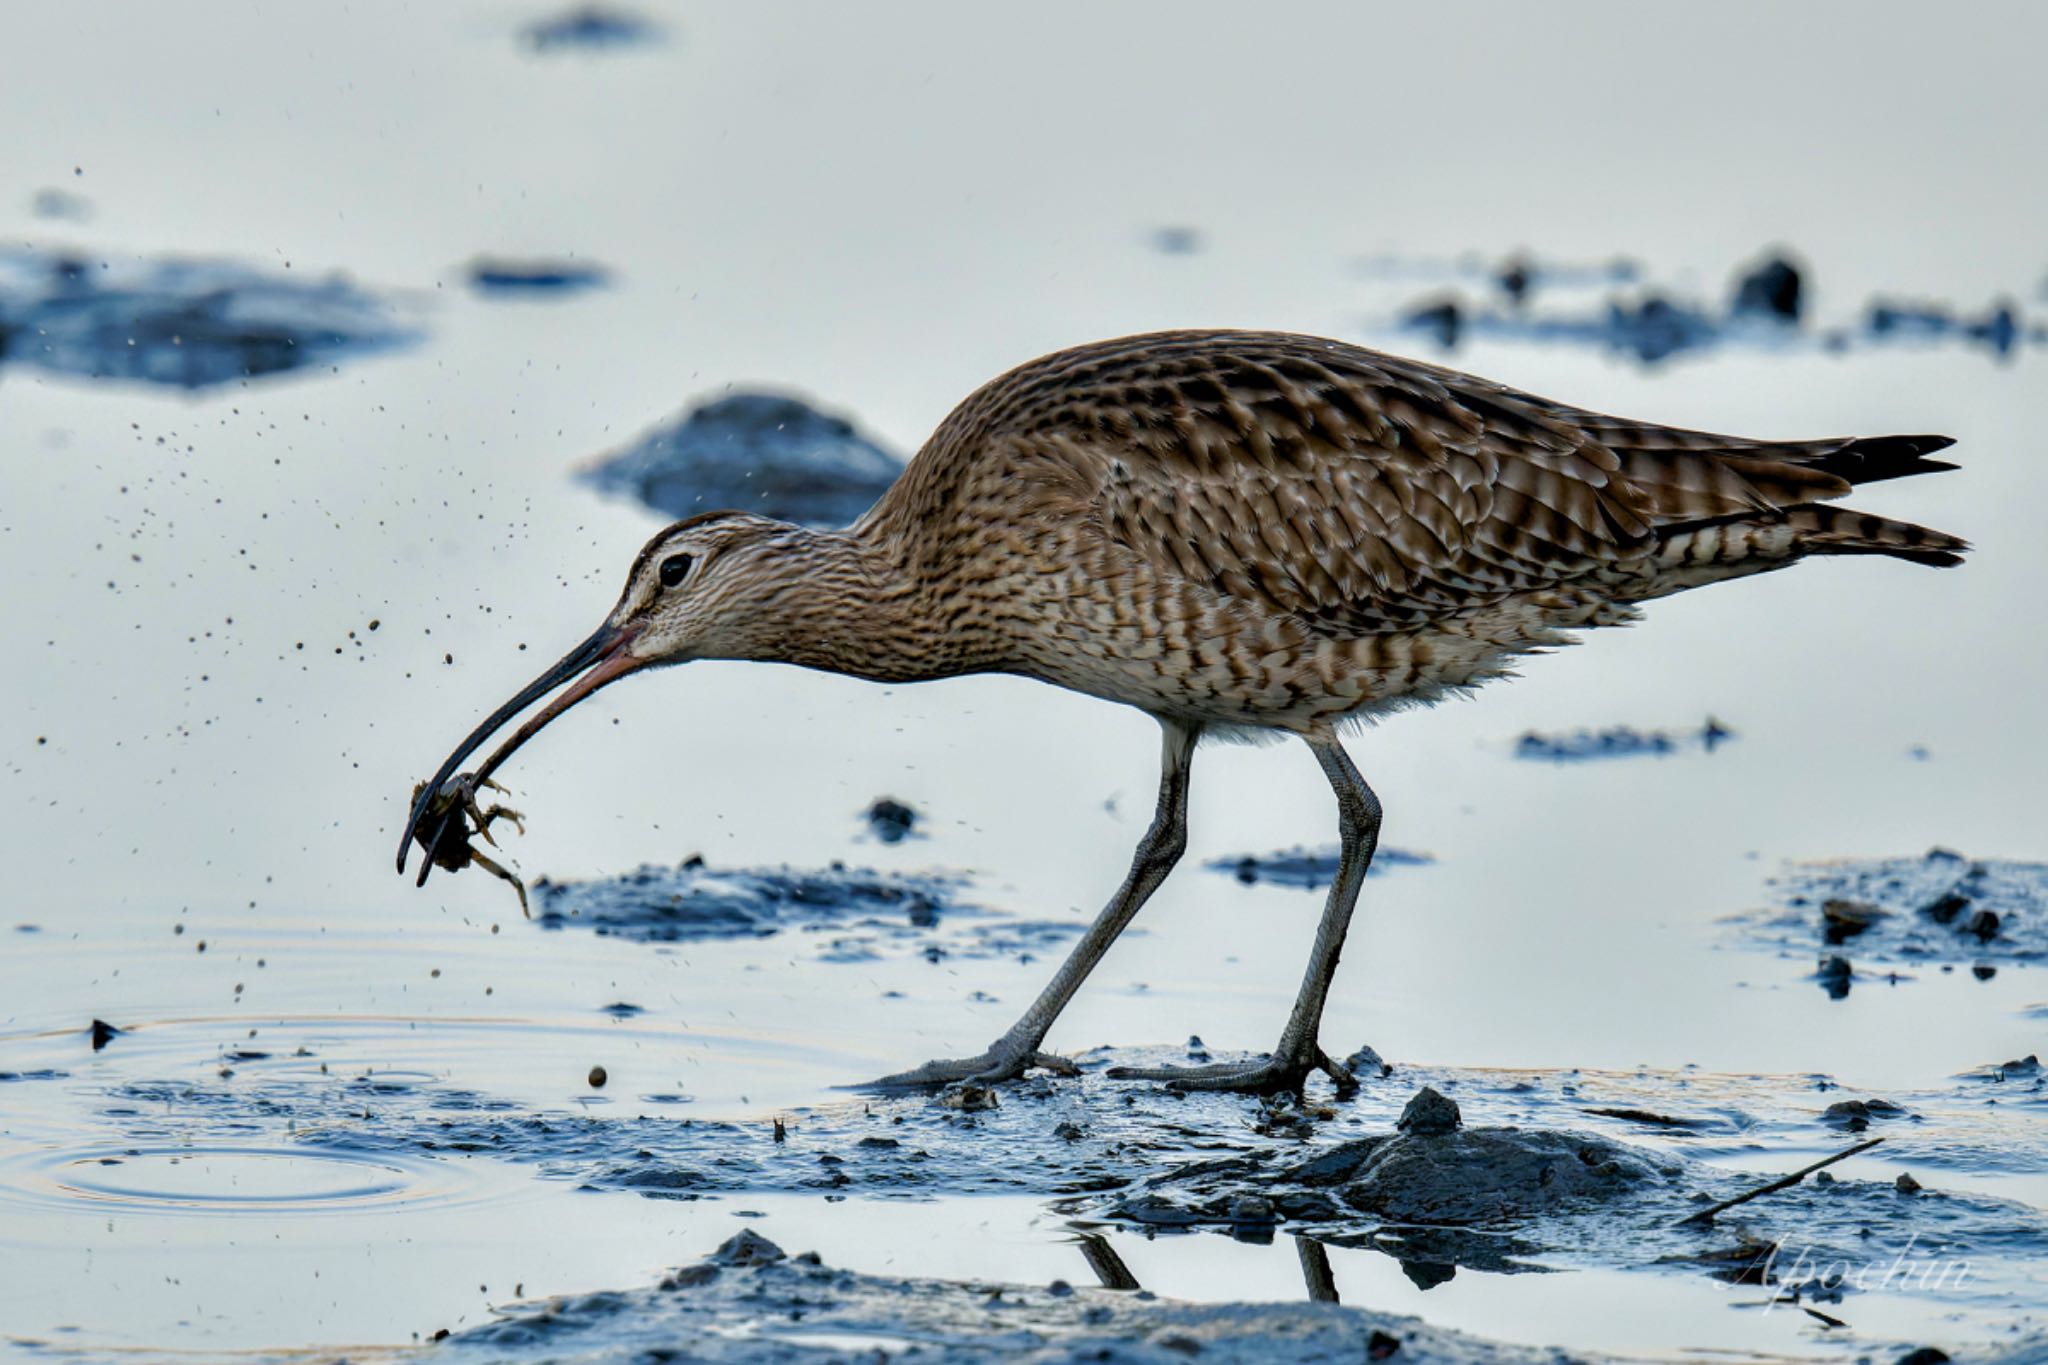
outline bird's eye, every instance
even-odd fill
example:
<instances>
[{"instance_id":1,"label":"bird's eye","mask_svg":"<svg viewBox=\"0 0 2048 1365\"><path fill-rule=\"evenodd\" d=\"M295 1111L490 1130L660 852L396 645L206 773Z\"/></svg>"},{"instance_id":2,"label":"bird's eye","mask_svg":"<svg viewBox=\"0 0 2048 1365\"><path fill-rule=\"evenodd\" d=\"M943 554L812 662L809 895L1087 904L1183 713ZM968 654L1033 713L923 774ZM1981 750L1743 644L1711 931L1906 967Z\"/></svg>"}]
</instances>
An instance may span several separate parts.
<instances>
[{"instance_id":1,"label":"bird's eye","mask_svg":"<svg viewBox=\"0 0 2048 1365\"><path fill-rule=\"evenodd\" d=\"M663 588L672 589L680 585L686 576L692 564L692 556L685 554L679 554L668 557L661 563L659 571L660 582Z\"/></svg>"}]
</instances>

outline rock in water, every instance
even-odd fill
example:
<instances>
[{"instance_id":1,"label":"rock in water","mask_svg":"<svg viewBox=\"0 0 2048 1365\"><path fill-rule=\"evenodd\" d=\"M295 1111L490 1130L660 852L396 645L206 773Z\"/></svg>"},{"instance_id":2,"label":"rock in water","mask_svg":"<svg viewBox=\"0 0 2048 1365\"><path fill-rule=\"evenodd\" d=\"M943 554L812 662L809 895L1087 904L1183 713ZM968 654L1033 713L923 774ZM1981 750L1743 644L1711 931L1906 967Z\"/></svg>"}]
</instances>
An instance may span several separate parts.
<instances>
[{"instance_id":1,"label":"rock in water","mask_svg":"<svg viewBox=\"0 0 2048 1365\"><path fill-rule=\"evenodd\" d=\"M583 472L584 480L606 491L630 494L658 511L676 517L729 508L811 525L838 527L855 520L894 481L902 466L897 458L857 431L849 421L820 412L794 397L762 393L738 393L703 404Z\"/></svg>"}]
</instances>

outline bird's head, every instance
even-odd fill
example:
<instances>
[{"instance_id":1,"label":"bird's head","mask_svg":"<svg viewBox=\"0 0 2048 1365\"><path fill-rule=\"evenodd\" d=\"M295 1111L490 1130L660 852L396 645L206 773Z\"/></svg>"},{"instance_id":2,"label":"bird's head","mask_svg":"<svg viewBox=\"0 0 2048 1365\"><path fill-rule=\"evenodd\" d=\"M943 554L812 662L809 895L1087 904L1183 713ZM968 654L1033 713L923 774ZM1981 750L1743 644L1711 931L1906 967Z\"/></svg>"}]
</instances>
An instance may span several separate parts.
<instances>
[{"instance_id":1,"label":"bird's head","mask_svg":"<svg viewBox=\"0 0 2048 1365\"><path fill-rule=\"evenodd\" d=\"M705 658L745 658L753 654L757 608L778 577L776 570L810 533L789 524L739 512L713 512L673 524L654 536L638 554L617 604L594 633L486 718L447 758L437 775L417 793L397 858L402 872L412 840L444 786L469 756L536 701L555 695L490 755L470 780L481 782L532 736L587 696L632 672Z\"/></svg>"},{"instance_id":2,"label":"bird's head","mask_svg":"<svg viewBox=\"0 0 2048 1365\"><path fill-rule=\"evenodd\" d=\"M673 524L654 536L637 554L619 600L598 634L623 658L614 677L639 668L683 663L696 659L749 657L762 599L784 575L779 573L815 534L791 524L741 512L712 512Z\"/></svg>"}]
</instances>

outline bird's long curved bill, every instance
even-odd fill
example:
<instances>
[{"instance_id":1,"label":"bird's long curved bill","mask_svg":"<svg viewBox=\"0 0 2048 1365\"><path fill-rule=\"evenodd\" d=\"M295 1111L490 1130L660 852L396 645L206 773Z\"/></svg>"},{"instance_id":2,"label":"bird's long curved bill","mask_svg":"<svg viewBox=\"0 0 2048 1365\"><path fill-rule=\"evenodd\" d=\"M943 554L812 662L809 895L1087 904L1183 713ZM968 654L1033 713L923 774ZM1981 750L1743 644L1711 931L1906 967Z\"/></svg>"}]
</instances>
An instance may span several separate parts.
<instances>
[{"instance_id":1,"label":"bird's long curved bill","mask_svg":"<svg viewBox=\"0 0 2048 1365\"><path fill-rule=\"evenodd\" d=\"M410 848L436 794L472 754L523 710L567 682L568 686L529 719L489 756L474 776L481 783L517 749L559 715L604 686L648 663L625 652L633 636L607 623L491 714L462 741L415 799L397 856L398 871L404 872ZM427 857L418 878L423 885L434 861Z\"/></svg>"}]
</instances>

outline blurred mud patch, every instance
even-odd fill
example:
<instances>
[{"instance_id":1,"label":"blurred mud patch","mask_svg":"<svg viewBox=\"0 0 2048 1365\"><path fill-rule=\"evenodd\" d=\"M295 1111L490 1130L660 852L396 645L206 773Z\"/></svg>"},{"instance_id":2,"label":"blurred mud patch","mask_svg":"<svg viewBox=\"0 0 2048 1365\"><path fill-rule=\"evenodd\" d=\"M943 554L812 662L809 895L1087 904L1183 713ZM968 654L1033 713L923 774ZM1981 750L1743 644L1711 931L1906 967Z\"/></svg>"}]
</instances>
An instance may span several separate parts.
<instances>
[{"instance_id":1,"label":"blurred mud patch","mask_svg":"<svg viewBox=\"0 0 2048 1365\"><path fill-rule=\"evenodd\" d=\"M337 273L318 278L262 272L233 262L177 258L110 257L92 253L0 247L0 362L90 379L132 381L197 390L351 359L407 345L420 335L395 306Z\"/></svg>"},{"instance_id":2,"label":"blurred mud patch","mask_svg":"<svg viewBox=\"0 0 2048 1365\"><path fill-rule=\"evenodd\" d=\"M869 961L889 951L917 951L935 962L947 958L1030 957L1080 932L1080 924L1019 920L962 900L966 879L949 874L877 872L836 864L824 869L717 869L694 857L674 867L646 866L616 878L571 882L537 881L532 888L537 920L546 929L587 928L596 933L654 944L768 936L786 931L814 935L821 959L833 962Z\"/></svg>"},{"instance_id":3,"label":"blurred mud patch","mask_svg":"<svg viewBox=\"0 0 2048 1365\"><path fill-rule=\"evenodd\" d=\"M1210 870L1229 874L1248 886L1263 883L1309 890L1324 888L1333 880L1340 860L1340 851L1334 848L1313 850L1297 848L1263 855L1246 854L1216 859L1204 865ZM1381 846L1375 852L1367 875L1379 874L1396 867L1431 865L1436 861L1432 854Z\"/></svg>"},{"instance_id":4,"label":"blurred mud patch","mask_svg":"<svg viewBox=\"0 0 2048 1365\"><path fill-rule=\"evenodd\" d=\"M764 393L739 393L707 402L581 472L581 479L604 491L634 497L660 513L679 518L710 510L734 509L811 525L838 527L854 521L896 479L903 462L862 434L848 420L824 413L793 397Z\"/></svg>"},{"instance_id":5,"label":"blurred mud patch","mask_svg":"<svg viewBox=\"0 0 2048 1365\"><path fill-rule=\"evenodd\" d=\"M609 273L602 267L589 262L572 259L520 259L480 256L469 262L465 272L472 289L486 296L508 298L560 296L599 288L609 283Z\"/></svg>"},{"instance_id":6,"label":"blurred mud patch","mask_svg":"<svg viewBox=\"0 0 2048 1365\"><path fill-rule=\"evenodd\" d=\"M1520 760L1565 763L1636 757L1663 757L1694 750L1711 754L1723 744L1735 738L1735 733L1710 716L1699 728L1680 730L1639 730L1626 726L1564 732L1527 731L1517 738L1513 756Z\"/></svg>"},{"instance_id":7,"label":"blurred mud patch","mask_svg":"<svg viewBox=\"0 0 2048 1365\"><path fill-rule=\"evenodd\" d=\"M569 52L596 52L643 47L660 42L665 33L661 26L634 11L592 3L576 6L548 18L534 21L523 30L524 44L535 53L545 55Z\"/></svg>"},{"instance_id":8,"label":"blurred mud patch","mask_svg":"<svg viewBox=\"0 0 2048 1365\"><path fill-rule=\"evenodd\" d=\"M1326 1303L1199 1304L1163 1299L1134 1287L1075 1287L1060 1279L1043 1286L897 1278L828 1267L814 1254L790 1255L766 1237L744 1230L709 1255L645 1288L569 1296L499 1309L497 1320L441 1338L428 1358L493 1361L539 1359L631 1363L683 1358L711 1362L877 1362L899 1357L927 1362L1122 1362L1157 1365L1194 1359L1279 1365L1303 1361L1428 1360L1454 1365L1547 1365L1559 1358L1553 1350L1506 1345L1426 1325L1423 1321Z\"/></svg>"},{"instance_id":9,"label":"blurred mud patch","mask_svg":"<svg viewBox=\"0 0 2048 1365\"><path fill-rule=\"evenodd\" d=\"M1644 266L1625 257L1597 265L1561 264L1522 253L1495 261L1474 254L1452 260L1383 256L1361 263L1361 274L1384 285L1434 284L1433 291L1395 305L1392 320L1373 323L1372 330L1427 340L1448 352L1474 339L1589 348L1630 358L1645 366L1718 350L1843 352L1895 345L1956 345L1979 349L2003 360L2023 345L2048 343L2048 328L2029 322L2009 297L1972 309L1941 301L1878 294L1867 302L1857 317L1815 324L1811 307L1813 268L1793 253L1774 249L1736 269L1721 301L1705 299L1689 288L1652 283Z\"/></svg>"},{"instance_id":10,"label":"blurred mud patch","mask_svg":"<svg viewBox=\"0 0 2048 1365\"><path fill-rule=\"evenodd\" d=\"M1821 956L1823 977L1848 981L1852 961L1899 965L1968 966L1988 977L1998 965L2039 962L2048 955L2048 864L1974 859L1938 847L1919 857L1815 862L1791 866L1770 883L1774 904L1725 918L1722 922L1738 940L1792 957Z\"/></svg>"}]
</instances>

